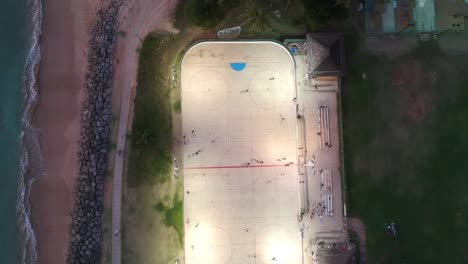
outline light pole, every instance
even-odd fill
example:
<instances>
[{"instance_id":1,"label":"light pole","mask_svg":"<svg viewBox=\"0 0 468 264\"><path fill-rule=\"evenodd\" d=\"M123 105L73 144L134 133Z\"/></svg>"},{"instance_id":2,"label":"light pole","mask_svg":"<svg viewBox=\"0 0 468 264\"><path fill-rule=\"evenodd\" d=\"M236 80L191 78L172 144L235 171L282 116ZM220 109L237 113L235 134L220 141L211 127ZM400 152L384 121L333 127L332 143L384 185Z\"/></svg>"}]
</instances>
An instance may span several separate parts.
<instances>
[{"instance_id":1,"label":"light pole","mask_svg":"<svg viewBox=\"0 0 468 264\"><path fill-rule=\"evenodd\" d=\"M396 33L392 34L390 37L393 39L397 38L395 37L397 36L404 31L410 27L414 26L416 24L414 23L407 23L407 25L401 29L401 30Z\"/></svg>"},{"instance_id":2,"label":"light pole","mask_svg":"<svg viewBox=\"0 0 468 264\"><path fill-rule=\"evenodd\" d=\"M435 34L433 35L433 39L438 39L439 36L453 29L453 28L457 28L461 26L461 24L459 23L457 24L453 24L448 28L440 32L441 33Z\"/></svg>"}]
</instances>

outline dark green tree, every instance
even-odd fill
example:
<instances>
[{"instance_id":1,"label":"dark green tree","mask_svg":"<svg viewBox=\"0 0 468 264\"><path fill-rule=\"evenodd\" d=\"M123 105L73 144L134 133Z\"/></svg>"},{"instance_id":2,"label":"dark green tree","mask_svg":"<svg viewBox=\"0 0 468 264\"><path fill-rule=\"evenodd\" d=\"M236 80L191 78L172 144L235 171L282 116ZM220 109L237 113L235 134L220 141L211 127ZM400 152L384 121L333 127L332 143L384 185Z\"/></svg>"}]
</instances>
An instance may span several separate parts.
<instances>
[{"instance_id":1,"label":"dark green tree","mask_svg":"<svg viewBox=\"0 0 468 264\"><path fill-rule=\"evenodd\" d=\"M238 0L187 0L186 13L190 19L193 24L207 29L215 27L224 17L227 11L238 3Z\"/></svg>"},{"instance_id":2,"label":"dark green tree","mask_svg":"<svg viewBox=\"0 0 468 264\"><path fill-rule=\"evenodd\" d=\"M241 15L241 17L244 21L241 26L245 26L250 33L257 33L266 31L270 29L269 13L267 7L261 8L254 0L248 0L245 11Z\"/></svg>"},{"instance_id":3,"label":"dark green tree","mask_svg":"<svg viewBox=\"0 0 468 264\"><path fill-rule=\"evenodd\" d=\"M343 0L302 0L304 6L306 19L309 21L309 25L314 29L320 29L324 25L331 20L344 21L348 16L348 11Z\"/></svg>"}]
</instances>

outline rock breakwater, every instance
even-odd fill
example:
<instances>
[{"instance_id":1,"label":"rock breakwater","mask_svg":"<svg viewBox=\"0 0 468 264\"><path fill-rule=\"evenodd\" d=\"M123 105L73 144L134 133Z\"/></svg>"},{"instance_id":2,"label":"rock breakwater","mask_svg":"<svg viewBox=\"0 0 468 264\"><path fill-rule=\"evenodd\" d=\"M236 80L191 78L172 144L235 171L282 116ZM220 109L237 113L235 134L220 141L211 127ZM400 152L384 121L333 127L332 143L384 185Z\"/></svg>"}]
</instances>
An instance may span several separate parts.
<instances>
[{"instance_id":1,"label":"rock breakwater","mask_svg":"<svg viewBox=\"0 0 468 264\"><path fill-rule=\"evenodd\" d=\"M106 8L99 9L94 26L91 31L90 43L87 72L85 78L85 95L81 112L81 126L78 157L79 161L79 168L74 197L74 206L72 214L72 221L70 229L69 244L67 259L67 263L72 264L86 263L87 264L100 263L101 241L102 237L101 228L101 217L103 206L104 177L107 170L107 158L110 130L112 85L113 81L113 67L114 55L117 37L117 22L119 10L122 1L111 1Z\"/></svg>"}]
</instances>

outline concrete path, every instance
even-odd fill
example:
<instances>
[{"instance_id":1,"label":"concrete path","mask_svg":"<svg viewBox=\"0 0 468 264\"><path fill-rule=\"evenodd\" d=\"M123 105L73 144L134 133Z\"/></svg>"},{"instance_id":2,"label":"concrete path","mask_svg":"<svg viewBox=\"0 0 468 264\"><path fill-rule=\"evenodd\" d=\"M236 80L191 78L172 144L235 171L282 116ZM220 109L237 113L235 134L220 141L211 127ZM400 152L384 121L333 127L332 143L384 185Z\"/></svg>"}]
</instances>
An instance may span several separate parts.
<instances>
[{"instance_id":1,"label":"concrete path","mask_svg":"<svg viewBox=\"0 0 468 264\"><path fill-rule=\"evenodd\" d=\"M112 194L112 264L121 264L121 214L122 182L124 155L126 140L126 134L128 123L130 89L123 89L122 96L120 118L119 117L118 135L116 147L117 153L115 157L114 168Z\"/></svg>"},{"instance_id":2,"label":"concrete path","mask_svg":"<svg viewBox=\"0 0 468 264\"><path fill-rule=\"evenodd\" d=\"M357 218L350 217L346 220L348 220L348 227L349 231L353 232L356 234L359 241L358 250L359 248L359 263L362 264L367 264L367 240L365 228L364 224L361 220Z\"/></svg>"}]
</instances>

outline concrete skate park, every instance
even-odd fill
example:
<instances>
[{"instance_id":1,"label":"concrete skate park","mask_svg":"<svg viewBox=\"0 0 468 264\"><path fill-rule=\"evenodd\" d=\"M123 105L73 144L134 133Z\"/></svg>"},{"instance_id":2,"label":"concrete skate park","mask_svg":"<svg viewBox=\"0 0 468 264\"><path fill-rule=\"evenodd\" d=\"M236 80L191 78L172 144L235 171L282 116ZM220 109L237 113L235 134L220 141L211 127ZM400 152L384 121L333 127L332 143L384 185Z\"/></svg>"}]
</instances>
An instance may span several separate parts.
<instances>
[{"instance_id":1,"label":"concrete skate park","mask_svg":"<svg viewBox=\"0 0 468 264\"><path fill-rule=\"evenodd\" d=\"M344 63L333 54L338 47L342 51L342 36L307 36L307 39L286 41L282 43L270 41L207 41L192 45L185 54L181 66L184 195L185 263L191 264L306 263L342 263L353 253L348 240L341 182L340 132L338 108L339 83Z\"/></svg>"}]
</instances>

